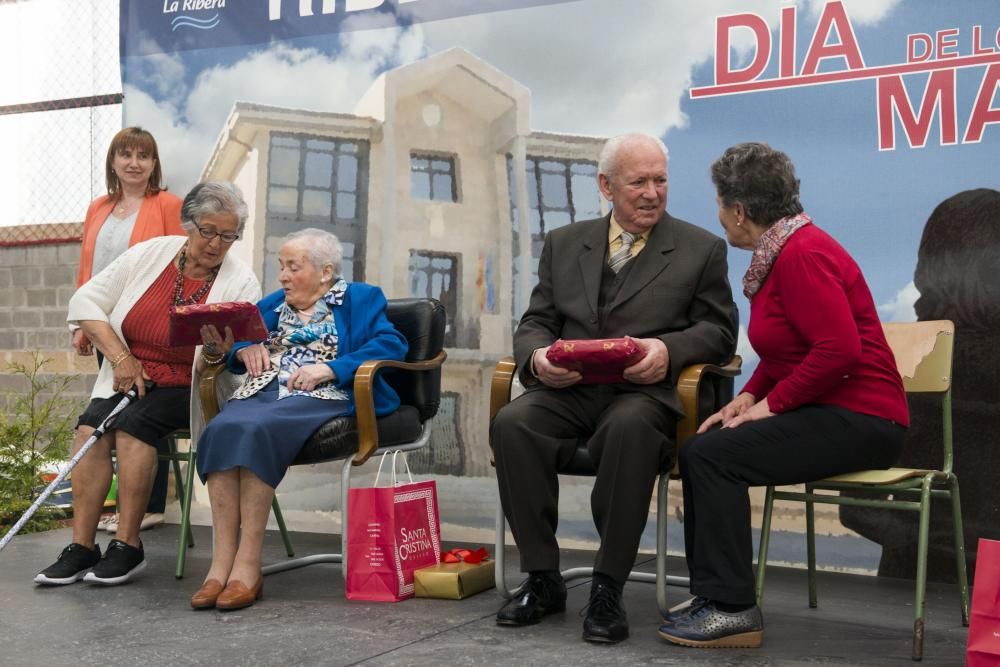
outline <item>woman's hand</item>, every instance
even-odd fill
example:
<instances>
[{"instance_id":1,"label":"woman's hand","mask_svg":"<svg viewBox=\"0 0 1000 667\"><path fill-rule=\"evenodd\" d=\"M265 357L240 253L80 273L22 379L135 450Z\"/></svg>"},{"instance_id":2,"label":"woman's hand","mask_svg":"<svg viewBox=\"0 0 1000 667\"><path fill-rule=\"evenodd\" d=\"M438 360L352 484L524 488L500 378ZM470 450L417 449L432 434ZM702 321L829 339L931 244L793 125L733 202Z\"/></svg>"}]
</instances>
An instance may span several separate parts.
<instances>
[{"instance_id":1,"label":"woman's hand","mask_svg":"<svg viewBox=\"0 0 1000 667\"><path fill-rule=\"evenodd\" d=\"M201 327L200 333L203 341L203 354L213 358L218 358L219 356L227 354L234 344L234 336L230 327L225 327L226 334L224 339L214 325L206 325Z\"/></svg>"},{"instance_id":2,"label":"woman's hand","mask_svg":"<svg viewBox=\"0 0 1000 667\"><path fill-rule=\"evenodd\" d=\"M242 348L236 352L236 357L243 363L251 377L258 377L271 366L270 356L266 348L261 344L257 344Z\"/></svg>"},{"instance_id":3,"label":"woman's hand","mask_svg":"<svg viewBox=\"0 0 1000 667\"><path fill-rule=\"evenodd\" d=\"M113 386L115 390L124 394L130 390L134 384L137 388L138 396L141 400L145 395L145 379L148 379L144 371L140 362L130 354L121 361L119 361L113 371Z\"/></svg>"},{"instance_id":4,"label":"woman's hand","mask_svg":"<svg viewBox=\"0 0 1000 667\"><path fill-rule=\"evenodd\" d=\"M317 386L334 380L336 376L330 367L326 364L312 364L300 367L288 377L287 386L289 390L308 391L312 391Z\"/></svg>"},{"instance_id":5,"label":"woman's hand","mask_svg":"<svg viewBox=\"0 0 1000 667\"><path fill-rule=\"evenodd\" d=\"M92 344L84 332L82 328L77 328L72 333L72 345L78 355L85 356L91 356L93 353L93 348Z\"/></svg>"},{"instance_id":6,"label":"woman's hand","mask_svg":"<svg viewBox=\"0 0 1000 667\"><path fill-rule=\"evenodd\" d=\"M736 418L742 415L753 407L756 402L755 397L749 393L741 393L719 411L707 418L698 428L697 433L701 434L705 432L714 425L720 423L725 427L731 427L731 422Z\"/></svg>"},{"instance_id":7,"label":"woman's hand","mask_svg":"<svg viewBox=\"0 0 1000 667\"><path fill-rule=\"evenodd\" d=\"M755 404L730 420L723 422L722 428L734 428L744 423L764 419L775 415L770 411L766 396L765 398Z\"/></svg>"}]
</instances>

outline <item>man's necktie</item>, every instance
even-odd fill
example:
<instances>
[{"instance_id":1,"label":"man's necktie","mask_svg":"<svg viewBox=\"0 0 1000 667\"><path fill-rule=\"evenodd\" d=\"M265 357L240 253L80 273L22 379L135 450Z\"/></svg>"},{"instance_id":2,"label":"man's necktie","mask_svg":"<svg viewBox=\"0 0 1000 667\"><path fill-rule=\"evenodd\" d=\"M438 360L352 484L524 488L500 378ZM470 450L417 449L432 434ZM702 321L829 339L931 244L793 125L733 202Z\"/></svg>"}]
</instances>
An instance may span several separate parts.
<instances>
[{"instance_id":1,"label":"man's necktie","mask_svg":"<svg viewBox=\"0 0 1000 667\"><path fill-rule=\"evenodd\" d=\"M608 263L611 270L617 274L620 270L632 257L631 249L634 242L639 235L623 231L620 235L621 243L620 247L609 257Z\"/></svg>"}]
</instances>

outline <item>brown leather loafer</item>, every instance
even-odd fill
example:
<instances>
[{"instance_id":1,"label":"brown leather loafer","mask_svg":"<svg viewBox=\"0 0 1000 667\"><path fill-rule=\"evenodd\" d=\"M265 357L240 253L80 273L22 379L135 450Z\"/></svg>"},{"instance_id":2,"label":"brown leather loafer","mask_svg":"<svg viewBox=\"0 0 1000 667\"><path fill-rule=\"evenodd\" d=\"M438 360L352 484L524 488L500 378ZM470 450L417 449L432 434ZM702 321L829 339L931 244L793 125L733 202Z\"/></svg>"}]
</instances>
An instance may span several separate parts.
<instances>
[{"instance_id":1,"label":"brown leather loafer","mask_svg":"<svg viewBox=\"0 0 1000 667\"><path fill-rule=\"evenodd\" d=\"M246 586L239 580L231 580L216 600L216 609L227 611L241 609L251 606L254 602L262 597L263 581L263 577L259 576L256 585L251 589Z\"/></svg>"},{"instance_id":2,"label":"brown leather loafer","mask_svg":"<svg viewBox=\"0 0 1000 667\"><path fill-rule=\"evenodd\" d=\"M191 598L190 604L193 609L210 609L215 607L218 599L224 588L222 583L215 579L207 579Z\"/></svg>"}]
</instances>

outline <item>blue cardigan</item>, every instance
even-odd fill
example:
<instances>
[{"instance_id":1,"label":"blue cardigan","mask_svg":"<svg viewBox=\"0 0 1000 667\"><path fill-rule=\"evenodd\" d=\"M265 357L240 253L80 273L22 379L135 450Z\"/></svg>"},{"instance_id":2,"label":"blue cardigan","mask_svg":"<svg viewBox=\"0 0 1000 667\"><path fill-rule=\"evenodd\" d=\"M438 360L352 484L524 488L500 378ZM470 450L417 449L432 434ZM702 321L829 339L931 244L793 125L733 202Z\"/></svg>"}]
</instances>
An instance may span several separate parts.
<instances>
[{"instance_id":1,"label":"blue cardigan","mask_svg":"<svg viewBox=\"0 0 1000 667\"><path fill-rule=\"evenodd\" d=\"M381 289L365 283L349 283L342 304L334 307L332 311L338 336L337 357L326 364L335 372L334 385L348 393L354 406L353 383L356 371L365 360L404 360L408 349L407 339L391 324L386 315L387 301ZM400 404L397 394L379 373L374 379L373 388L375 411L378 416L384 416L396 410ZM278 314L276 310L284 301L283 289L263 297L257 304L268 330L273 332L278 330ZM238 374L246 373L246 369L236 356L237 351L254 343L242 342L234 345L226 362L231 371ZM354 414L353 406L350 414Z\"/></svg>"}]
</instances>

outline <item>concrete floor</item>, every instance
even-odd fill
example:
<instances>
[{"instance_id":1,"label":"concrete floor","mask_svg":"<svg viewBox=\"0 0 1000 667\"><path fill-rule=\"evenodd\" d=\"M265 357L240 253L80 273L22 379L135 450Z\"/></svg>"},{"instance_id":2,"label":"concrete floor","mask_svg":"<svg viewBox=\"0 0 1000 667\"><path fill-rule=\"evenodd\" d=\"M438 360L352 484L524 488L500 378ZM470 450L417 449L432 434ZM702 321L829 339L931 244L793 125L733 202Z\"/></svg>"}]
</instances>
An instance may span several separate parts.
<instances>
[{"instance_id":1,"label":"concrete floor","mask_svg":"<svg viewBox=\"0 0 1000 667\"><path fill-rule=\"evenodd\" d=\"M52 562L71 537L68 529L17 537L0 556L0 665L84 664L203 665L573 665L641 664L870 665L909 665L913 595L912 583L846 574L819 574L819 609L807 609L805 571L771 567L768 572L764 647L756 650L701 650L676 647L659 640L654 585L629 583L625 597L633 637L617 646L590 645L580 639L582 619L575 613L586 604L590 580L570 581L568 611L522 630L496 626L493 617L502 600L494 590L460 601L412 599L398 604L346 601L340 567L324 564L268 576L262 601L245 610L227 613L189 610L188 600L208 568L210 530L196 527L197 546L189 552L187 576L178 582L173 575L178 526L168 525L142 534L149 566L141 580L108 589L80 583L65 587L43 588L30 583L35 573ZM963 665L966 630L960 623L957 591L953 586L930 585L928 594L924 664ZM299 555L333 551L336 539L311 532L292 535ZM277 533L268 535L265 560L271 563L285 557ZM587 565L593 555L587 552L566 551L564 566ZM509 576L517 582L516 554L509 548ZM671 587L671 602L686 599L685 590ZM652 572L652 559L643 555L638 566ZM683 574L683 562L674 560L672 573Z\"/></svg>"}]
</instances>

